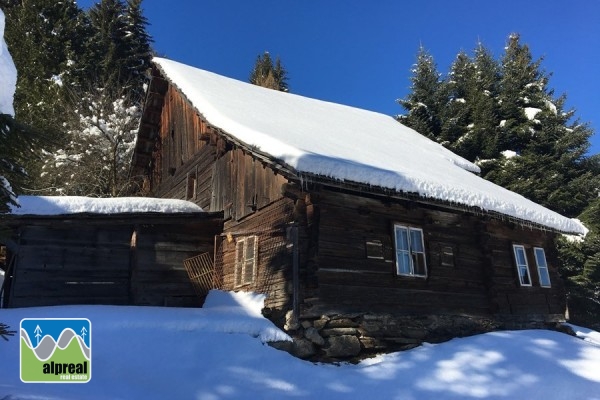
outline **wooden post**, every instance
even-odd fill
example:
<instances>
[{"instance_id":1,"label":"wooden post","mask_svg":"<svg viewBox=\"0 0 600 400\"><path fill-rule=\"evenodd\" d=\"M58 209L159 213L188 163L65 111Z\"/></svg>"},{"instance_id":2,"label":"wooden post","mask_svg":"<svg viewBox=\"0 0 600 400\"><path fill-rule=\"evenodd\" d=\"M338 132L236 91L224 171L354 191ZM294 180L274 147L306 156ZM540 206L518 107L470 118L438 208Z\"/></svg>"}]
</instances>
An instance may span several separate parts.
<instances>
[{"instance_id":1,"label":"wooden post","mask_svg":"<svg viewBox=\"0 0 600 400\"><path fill-rule=\"evenodd\" d=\"M292 271L293 275L292 280L293 294L292 292L293 319L293 323L296 324L298 323L299 308L299 260L298 237L298 226L294 224L290 229L292 244L292 264L293 266Z\"/></svg>"},{"instance_id":2,"label":"wooden post","mask_svg":"<svg viewBox=\"0 0 600 400\"><path fill-rule=\"evenodd\" d=\"M137 273L138 265L138 255L137 246L139 227L138 225L134 225L130 243L129 278L129 289L128 294L129 300L129 304L134 305L136 301L135 290L135 281Z\"/></svg>"}]
</instances>

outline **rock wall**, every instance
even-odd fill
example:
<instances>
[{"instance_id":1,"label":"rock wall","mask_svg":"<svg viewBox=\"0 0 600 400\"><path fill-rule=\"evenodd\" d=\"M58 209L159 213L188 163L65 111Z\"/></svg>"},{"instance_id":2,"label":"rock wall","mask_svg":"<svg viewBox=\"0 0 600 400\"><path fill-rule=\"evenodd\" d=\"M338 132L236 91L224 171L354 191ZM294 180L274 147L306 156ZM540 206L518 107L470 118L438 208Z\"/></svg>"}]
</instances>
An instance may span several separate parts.
<instances>
[{"instance_id":1,"label":"rock wall","mask_svg":"<svg viewBox=\"0 0 600 400\"><path fill-rule=\"evenodd\" d=\"M416 316L385 314L358 313L360 314L345 314L325 315L312 319L304 319L297 323L288 322L284 328L294 338L294 342L274 343L274 347L287 351L300 358L309 360L330 362L343 361L355 362L378 354L411 349L425 343L439 343L458 337L463 337L502 329L535 328L558 328L557 323L545 322L533 318L529 320L522 319L517 323L496 317L456 315L438 315Z\"/></svg>"}]
</instances>

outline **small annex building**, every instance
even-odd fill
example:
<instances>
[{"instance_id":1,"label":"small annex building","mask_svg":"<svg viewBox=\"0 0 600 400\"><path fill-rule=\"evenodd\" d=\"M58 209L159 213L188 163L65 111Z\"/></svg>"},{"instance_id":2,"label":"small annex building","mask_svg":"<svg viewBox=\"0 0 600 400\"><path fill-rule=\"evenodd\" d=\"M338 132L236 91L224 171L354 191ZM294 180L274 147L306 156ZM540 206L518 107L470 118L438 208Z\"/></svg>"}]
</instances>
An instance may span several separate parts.
<instances>
[{"instance_id":1,"label":"small annex building","mask_svg":"<svg viewBox=\"0 0 600 400\"><path fill-rule=\"evenodd\" d=\"M188 277L183 261L198 254L209 253L213 259L214 237L222 231L222 212L208 213L195 204L180 200L141 198L117 198L105 199L63 196L53 197L19 196L20 207L2 217L2 228L10 232L0 237L0 268L4 273L4 284L0 286L2 307L21 307L78 304L143 305L160 306L198 306L202 303Z\"/></svg>"}]
</instances>

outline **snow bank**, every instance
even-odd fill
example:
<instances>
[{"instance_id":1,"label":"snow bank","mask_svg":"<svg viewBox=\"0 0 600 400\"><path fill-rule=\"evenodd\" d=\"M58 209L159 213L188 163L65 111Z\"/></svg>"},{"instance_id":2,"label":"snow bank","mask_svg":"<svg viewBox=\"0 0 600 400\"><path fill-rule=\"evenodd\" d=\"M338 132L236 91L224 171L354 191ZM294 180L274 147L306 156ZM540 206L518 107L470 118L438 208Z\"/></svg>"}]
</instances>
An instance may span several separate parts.
<instances>
[{"instance_id":1,"label":"snow bank","mask_svg":"<svg viewBox=\"0 0 600 400\"><path fill-rule=\"evenodd\" d=\"M17 71L4 39L5 17L3 12L0 8L0 114L9 114L14 116L13 100L17 81Z\"/></svg>"},{"instance_id":2,"label":"snow bank","mask_svg":"<svg viewBox=\"0 0 600 400\"><path fill-rule=\"evenodd\" d=\"M193 203L182 200L149 198L137 197L109 198L95 198L75 196L19 196L18 200L20 207L11 207L11 214L16 215L61 215L77 213L111 214L124 213L158 212L163 213L186 213L203 212L202 208Z\"/></svg>"},{"instance_id":3,"label":"snow bank","mask_svg":"<svg viewBox=\"0 0 600 400\"><path fill-rule=\"evenodd\" d=\"M263 344L258 326L276 328L264 318L248 316L257 310L261 298L250 294L210 292L207 309L103 306L65 306L38 308L0 309L0 321L18 329L21 318L89 318L92 323L92 380L85 384L24 384L19 379L19 340L13 337L7 342L0 339L0 398L69 400L84 399L191 399L205 400L228 399L403 399L520 399L537 400L560 399L597 399L600 392L600 348L589 342L556 332L540 330L494 332L433 345L427 344L409 351L382 355L354 365L343 363L339 365L315 364L298 359Z\"/></svg>"},{"instance_id":4,"label":"snow bank","mask_svg":"<svg viewBox=\"0 0 600 400\"><path fill-rule=\"evenodd\" d=\"M583 227L577 222L562 216L477 176L472 172L479 172L479 167L383 114L267 89L221 76L169 60L155 57L154 61L168 79L179 88L209 123L234 136L239 140L289 165L300 174L307 173L410 193L416 193L422 196L494 212L535 223L567 233L583 233Z\"/></svg>"}]
</instances>

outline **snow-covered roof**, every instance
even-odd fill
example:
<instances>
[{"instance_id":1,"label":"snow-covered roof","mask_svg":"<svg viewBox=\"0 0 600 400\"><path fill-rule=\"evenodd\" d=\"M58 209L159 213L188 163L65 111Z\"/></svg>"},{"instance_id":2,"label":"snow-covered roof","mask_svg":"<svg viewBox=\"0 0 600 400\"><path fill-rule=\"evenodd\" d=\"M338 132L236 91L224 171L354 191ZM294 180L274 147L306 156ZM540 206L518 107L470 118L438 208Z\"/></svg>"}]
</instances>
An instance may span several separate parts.
<instances>
[{"instance_id":1,"label":"snow-covered roof","mask_svg":"<svg viewBox=\"0 0 600 400\"><path fill-rule=\"evenodd\" d=\"M162 58L155 58L154 62L168 81L181 91L208 123L220 129L243 143L288 165L299 174L313 174L337 180L384 188L496 213L567 233L584 233L581 223L562 216L478 176L479 167L398 122L389 116L370 111L263 88Z\"/></svg>"},{"instance_id":2,"label":"snow-covered roof","mask_svg":"<svg viewBox=\"0 0 600 400\"><path fill-rule=\"evenodd\" d=\"M41 216L77 214L78 213L103 214L140 213L194 213L203 212L202 208L193 203L182 200L149 198L141 197L106 198L95 198L75 196L18 196L19 207L11 207L11 215L34 215Z\"/></svg>"}]
</instances>

